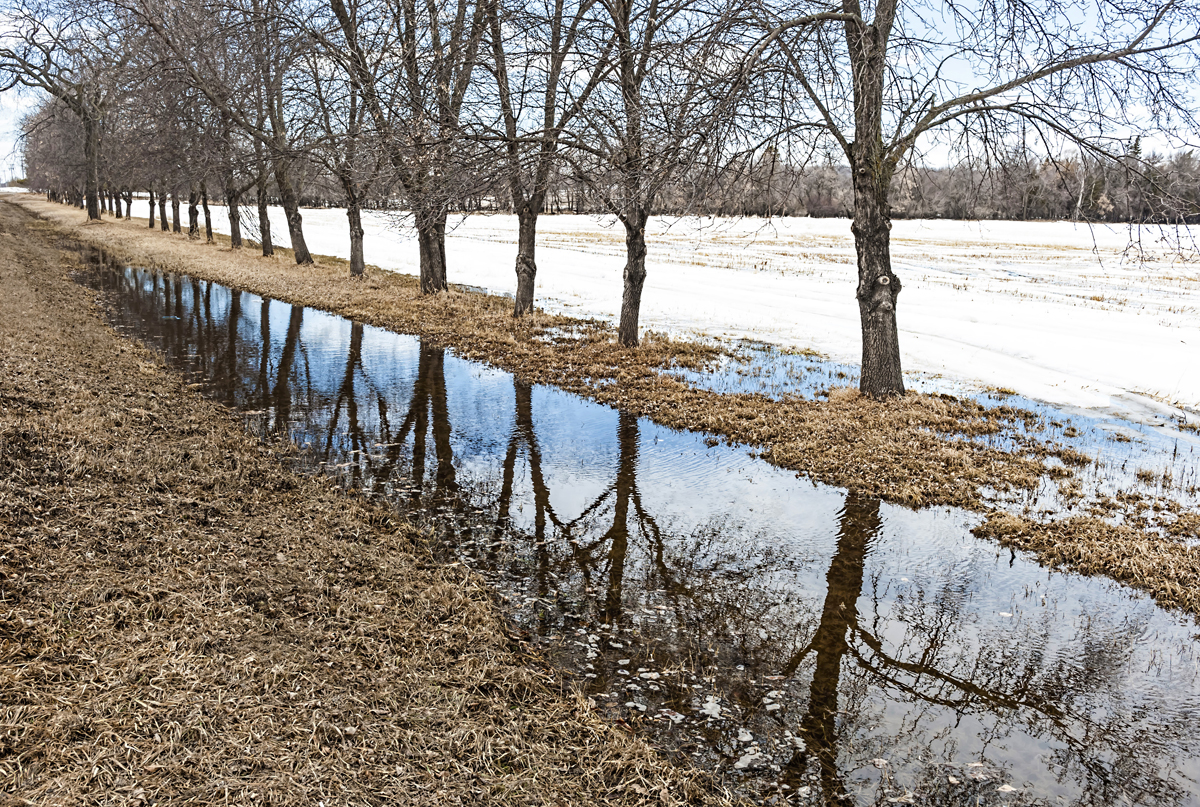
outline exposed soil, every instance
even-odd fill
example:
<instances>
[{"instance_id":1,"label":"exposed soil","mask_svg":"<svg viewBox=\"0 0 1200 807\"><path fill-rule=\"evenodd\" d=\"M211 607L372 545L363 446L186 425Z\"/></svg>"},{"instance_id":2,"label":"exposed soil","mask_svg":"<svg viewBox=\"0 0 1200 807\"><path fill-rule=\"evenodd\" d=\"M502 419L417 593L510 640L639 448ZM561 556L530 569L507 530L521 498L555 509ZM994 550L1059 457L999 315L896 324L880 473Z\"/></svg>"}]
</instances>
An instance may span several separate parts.
<instances>
[{"instance_id":1,"label":"exposed soil","mask_svg":"<svg viewBox=\"0 0 1200 807\"><path fill-rule=\"evenodd\" d=\"M466 569L433 565L419 533L392 513L352 498L323 480L289 472L279 460L288 447L264 445L246 435L228 411L191 391L151 353L117 336L104 324L90 292L68 280L73 258L58 248L57 228L10 204L0 202L0 804L637 804L722 804L731 801L701 773L669 765L646 744L595 715L589 702L562 691L555 679L507 628L487 590ZM106 224L82 229L104 241L120 242L133 230ZM189 272L229 261L229 253L213 249L195 266L179 258ZM164 237L163 261L186 244Z\"/></svg>"}]
</instances>

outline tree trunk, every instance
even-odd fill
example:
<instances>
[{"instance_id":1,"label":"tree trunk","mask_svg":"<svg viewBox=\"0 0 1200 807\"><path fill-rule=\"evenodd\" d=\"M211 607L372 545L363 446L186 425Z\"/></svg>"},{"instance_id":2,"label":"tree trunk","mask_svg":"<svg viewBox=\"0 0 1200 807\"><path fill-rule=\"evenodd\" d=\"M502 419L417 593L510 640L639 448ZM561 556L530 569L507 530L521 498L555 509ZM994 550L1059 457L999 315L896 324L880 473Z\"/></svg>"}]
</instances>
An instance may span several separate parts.
<instances>
[{"instance_id":1,"label":"tree trunk","mask_svg":"<svg viewBox=\"0 0 1200 807\"><path fill-rule=\"evenodd\" d=\"M350 273L352 277L359 277L363 276L365 269L364 250L363 252L364 232L361 221L361 202L357 196L349 196L347 203L347 215L349 224L350 240Z\"/></svg>"},{"instance_id":2,"label":"tree trunk","mask_svg":"<svg viewBox=\"0 0 1200 807\"><path fill-rule=\"evenodd\" d=\"M434 212L419 212L415 213L420 260L420 289L422 294L435 294L448 289L445 250L445 234L447 213L440 209Z\"/></svg>"},{"instance_id":3,"label":"tree trunk","mask_svg":"<svg viewBox=\"0 0 1200 807\"><path fill-rule=\"evenodd\" d=\"M273 170L280 196L281 204L284 210L295 259L297 264L312 264L313 260L306 245L304 237L298 199L288 173L288 167L281 161L276 161L273 166Z\"/></svg>"},{"instance_id":4,"label":"tree trunk","mask_svg":"<svg viewBox=\"0 0 1200 807\"><path fill-rule=\"evenodd\" d=\"M240 195L233 183L234 181L231 176L226 185L226 193L227 213L229 222L231 245L233 249L241 249L243 245L240 221Z\"/></svg>"},{"instance_id":5,"label":"tree trunk","mask_svg":"<svg viewBox=\"0 0 1200 807\"><path fill-rule=\"evenodd\" d=\"M516 262L517 287L515 296L513 316L520 317L532 311L534 301L536 272L535 253L537 220L541 202L540 198L528 200L517 208L519 225L518 244L518 252Z\"/></svg>"},{"instance_id":6,"label":"tree trunk","mask_svg":"<svg viewBox=\"0 0 1200 807\"><path fill-rule=\"evenodd\" d=\"M274 408L274 425L271 432L279 434L288 434L292 395L289 384L289 380L300 336L304 307L292 304L287 333L278 368L276 383L272 393ZM264 346L264 354L269 352Z\"/></svg>"},{"instance_id":7,"label":"tree trunk","mask_svg":"<svg viewBox=\"0 0 1200 807\"><path fill-rule=\"evenodd\" d=\"M639 344L638 327L641 297L646 274L645 261L646 256L645 227L647 216L639 214L635 217L626 219L627 241L627 260L623 274L624 286L618 333L618 342L624 347L635 347Z\"/></svg>"},{"instance_id":8,"label":"tree trunk","mask_svg":"<svg viewBox=\"0 0 1200 807\"><path fill-rule=\"evenodd\" d=\"M152 188L148 189L149 199L149 209L148 213L149 225L149 229L153 230L155 227L155 196Z\"/></svg>"},{"instance_id":9,"label":"tree trunk","mask_svg":"<svg viewBox=\"0 0 1200 807\"><path fill-rule=\"evenodd\" d=\"M806 742L808 757L815 757L820 767L820 781L825 803L831 805L850 805L856 803L847 793L837 761L841 744L838 729L840 681L843 660L851 648L847 637L857 627L858 613L856 604L862 592L866 557L880 527L879 502L849 493L842 513L836 552L827 573L827 591L819 625L810 645L816 656L807 710L800 722L800 733Z\"/></svg>"},{"instance_id":10,"label":"tree trunk","mask_svg":"<svg viewBox=\"0 0 1200 807\"><path fill-rule=\"evenodd\" d=\"M617 475L613 488L614 495L613 524L604 536L609 544L609 576L603 612L606 622L613 624L619 622L623 608L623 576L629 548L629 520L631 505L637 497L636 475L638 464L639 434L637 416L626 412L620 412L618 418L618 440L620 448Z\"/></svg>"},{"instance_id":11,"label":"tree trunk","mask_svg":"<svg viewBox=\"0 0 1200 807\"><path fill-rule=\"evenodd\" d=\"M91 119L90 116L83 116L82 121L84 132L85 170L85 192L84 197L88 220L100 220L99 183L100 131L99 122Z\"/></svg>"},{"instance_id":12,"label":"tree trunk","mask_svg":"<svg viewBox=\"0 0 1200 807\"><path fill-rule=\"evenodd\" d=\"M172 217L172 231L178 234L182 232L180 217L180 201L178 191L172 191L171 195Z\"/></svg>"},{"instance_id":13,"label":"tree trunk","mask_svg":"<svg viewBox=\"0 0 1200 807\"><path fill-rule=\"evenodd\" d=\"M854 176L855 214L852 226L858 261L858 286L856 295L859 304L863 346L860 382L860 391L864 394L879 397L904 394L904 388L899 350L896 305L901 288L900 279L891 271L890 248L890 207L888 203L886 185L878 180L874 171L860 165L852 167Z\"/></svg>"},{"instance_id":14,"label":"tree trunk","mask_svg":"<svg viewBox=\"0 0 1200 807\"><path fill-rule=\"evenodd\" d=\"M213 233L211 215L208 203L208 199L206 182L202 181L200 186L201 202L205 223L206 243L214 243Z\"/></svg>"},{"instance_id":15,"label":"tree trunk","mask_svg":"<svg viewBox=\"0 0 1200 807\"><path fill-rule=\"evenodd\" d=\"M274 255L267 199L264 186L260 185L257 202L259 218L259 225L262 254L265 257L270 257Z\"/></svg>"},{"instance_id":16,"label":"tree trunk","mask_svg":"<svg viewBox=\"0 0 1200 807\"><path fill-rule=\"evenodd\" d=\"M855 138L848 151L854 195L854 216L852 227L858 260L858 283L856 295L859 304L863 347L860 387L862 393L876 397L904 394L898 341L895 304L902 285L891 270L890 249L891 212L888 198L894 169L894 160L887 152L883 136L885 57L892 17L885 15L870 25L857 21L846 22L846 31L854 90Z\"/></svg>"},{"instance_id":17,"label":"tree trunk","mask_svg":"<svg viewBox=\"0 0 1200 807\"><path fill-rule=\"evenodd\" d=\"M158 200L158 204L160 216L160 223L161 231L165 232L169 231L169 227L166 209L167 201L167 194L165 190L159 194Z\"/></svg>"},{"instance_id":18,"label":"tree trunk","mask_svg":"<svg viewBox=\"0 0 1200 807\"><path fill-rule=\"evenodd\" d=\"M199 215L198 202L199 198L198 193L194 185L189 186L188 209L188 233L189 239L193 239L198 238L199 230Z\"/></svg>"}]
</instances>

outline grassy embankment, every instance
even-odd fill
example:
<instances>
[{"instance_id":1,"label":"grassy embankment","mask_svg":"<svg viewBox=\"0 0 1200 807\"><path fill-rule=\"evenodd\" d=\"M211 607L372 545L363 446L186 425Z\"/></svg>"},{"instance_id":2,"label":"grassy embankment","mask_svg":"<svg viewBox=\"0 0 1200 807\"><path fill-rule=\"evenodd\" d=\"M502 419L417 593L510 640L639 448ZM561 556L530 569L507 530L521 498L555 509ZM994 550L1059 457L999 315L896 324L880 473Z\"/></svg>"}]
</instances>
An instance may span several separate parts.
<instances>
[{"instance_id":1,"label":"grassy embankment","mask_svg":"<svg viewBox=\"0 0 1200 807\"><path fill-rule=\"evenodd\" d=\"M669 366L701 367L715 356L714 348L648 334L639 349L620 349L611 326L539 313L518 321L509 317L509 299L454 291L430 299L420 298L415 279L370 268L362 281L349 280L346 261L321 256L313 267L297 267L284 249L273 259L263 259L252 250L231 251L225 238L212 245L147 228L142 220L85 224L82 211L25 196L20 203L71 236L95 244L139 265L183 272L289 302L312 306L405 333L417 334L462 355L504 368L533 383L547 383L676 427L699 430L754 447L766 460L821 482L850 488L908 506L956 505L989 514L979 533L1038 553L1042 560L1112 577L1151 592L1163 605L1200 613L1200 563L1179 539L1200 537L1200 517L1167 498L1155 500L1134 492L1084 508L1071 517L1049 525L996 509L993 494L1030 492L1048 480L1069 491L1091 458L1067 446L1029 436L1038 429L1037 415L1014 407L985 408L973 401L915 393L885 402L864 398L852 389L832 389L827 399L771 401L760 395L717 393L696 389L660 371ZM969 438L1005 434L1020 448L1006 452ZM1112 526L1113 514L1120 514L1123 526Z\"/></svg>"},{"instance_id":2,"label":"grassy embankment","mask_svg":"<svg viewBox=\"0 0 1200 807\"><path fill-rule=\"evenodd\" d=\"M68 280L74 259L56 246L61 229L0 201L0 804L450 805L725 804L731 801L700 773L670 766L640 740L595 716L588 702L560 691L553 677L522 651L487 591L464 568L433 565L414 530L393 514L350 497L321 480L286 471L277 450L248 437L226 410L190 391L155 355L112 332L93 303L92 293ZM125 228L107 224L75 231L120 240Z\"/></svg>"}]
</instances>

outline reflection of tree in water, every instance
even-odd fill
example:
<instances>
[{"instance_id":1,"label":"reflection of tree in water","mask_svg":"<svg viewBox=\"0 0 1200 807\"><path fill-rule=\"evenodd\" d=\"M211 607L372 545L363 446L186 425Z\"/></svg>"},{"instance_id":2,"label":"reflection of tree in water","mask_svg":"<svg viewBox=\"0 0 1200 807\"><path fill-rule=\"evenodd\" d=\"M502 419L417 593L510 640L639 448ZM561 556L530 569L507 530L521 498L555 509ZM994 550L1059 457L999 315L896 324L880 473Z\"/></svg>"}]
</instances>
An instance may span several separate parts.
<instances>
[{"instance_id":1,"label":"reflection of tree in water","mask_svg":"<svg viewBox=\"0 0 1200 807\"><path fill-rule=\"evenodd\" d=\"M636 624L638 604L666 603L660 616L657 666L693 664L688 654L718 641L726 645L725 668L713 691L724 695L741 684L729 668L742 661L756 676L772 670L785 678L769 688L791 689L783 709L767 714L760 704L765 685L745 689L742 717L760 735L790 729L802 736L807 748L797 756L776 758L794 783L815 775L829 803L851 801L851 778L872 756L887 755L911 784L936 778L931 743L952 744L950 725L971 725L971 740L1010 759L1012 736L1030 735L1045 744L1049 769L1077 790L1080 803L1105 804L1129 794L1145 802L1174 803L1184 799L1179 785L1163 777L1186 729L1175 715L1151 732L1136 699L1120 692L1139 632L1116 617L1084 619L1066 652L1044 653L1054 626L1029 620L1016 627L973 624L971 573L949 569L944 584L925 587L867 575L868 558L881 526L879 502L848 494L839 521L835 551L826 571L824 601L797 587L782 591L761 582L722 529L665 530L639 486L640 432L637 418L620 412L616 419L617 456L610 483L573 518L565 520L550 504L554 475L548 475L530 386L515 381L512 426L495 465L499 483L481 503L498 514L498 532L531 545L535 561L526 572L541 596L576 579L594 594L596 614L607 623ZM453 463L444 351L421 345L415 381L398 424L386 391L374 385L363 366L363 326L353 323L339 382L318 407L301 337L303 308L292 306L277 365L272 366L270 301L263 299L258 316L259 347L239 341L239 324L245 317L240 293L232 292L226 312L214 310L211 285L183 287L177 277L125 272L120 292L143 319L156 321L154 337L179 362L197 354L223 390L240 381L252 392L251 405L274 411L272 430L286 431L298 389L305 400L305 425L327 463L352 464L351 483L385 495L401 487L419 502L433 453L433 496L439 507L462 508L465 495L481 496L484 486L460 480ZM519 499L518 460L526 460L534 516L524 535L511 514ZM689 708L682 695L663 694L681 712ZM771 642L750 640L769 626Z\"/></svg>"},{"instance_id":2,"label":"reflection of tree in water","mask_svg":"<svg viewBox=\"0 0 1200 807\"><path fill-rule=\"evenodd\" d=\"M379 413L379 442L387 448L381 462L370 471L375 493L384 494L405 459L405 447L410 434L413 439L410 461L410 500L418 502L423 492L428 438L432 435L436 465L434 473L435 495L443 499L453 499L459 490L453 459L453 454L444 368L445 352L442 348L427 347L423 342L419 350L417 374L407 410L400 424L393 428L385 397L377 394Z\"/></svg>"},{"instance_id":3,"label":"reflection of tree in water","mask_svg":"<svg viewBox=\"0 0 1200 807\"><path fill-rule=\"evenodd\" d=\"M841 515L837 547L826 577L827 591L819 625L807 650L790 661L782 673L791 677L804 654L815 651L816 659L810 686L807 711L800 722L800 735L807 743L807 752L815 756L819 762L821 787L827 801L834 805L850 803L840 778L838 759L839 745L837 727L842 660L849 650L848 633L857 621L857 602L862 592L865 563L868 547L880 529L879 501L849 493ZM798 752L788 767L796 767L804 761L804 754Z\"/></svg>"},{"instance_id":4,"label":"reflection of tree in water","mask_svg":"<svg viewBox=\"0 0 1200 807\"><path fill-rule=\"evenodd\" d=\"M296 359L296 353L299 344L304 307L292 304L289 318L289 322L279 363L274 387L270 390L269 401L273 408L274 416L270 431L277 434L287 434L291 411L293 393L290 384ZM269 302L264 300L264 322L269 322L268 312ZM267 360L268 351L264 349L264 365Z\"/></svg>"},{"instance_id":5,"label":"reflection of tree in water","mask_svg":"<svg viewBox=\"0 0 1200 807\"><path fill-rule=\"evenodd\" d=\"M366 455L367 439L360 421L358 407L359 402L355 386L356 377L362 369L362 351L363 325L356 322L351 324L351 337L344 372L336 394L333 411L327 424L324 446L321 456L326 465L335 464L337 459L334 455L335 443L343 407L346 411L347 424L346 431L349 438L350 462L349 487L359 489L363 486L363 461L357 461Z\"/></svg>"},{"instance_id":6,"label":"reflection of tree in water","mask_svg":"<svg viewBox=\"0 0 1200 807\"><path fill-rule=\"evenodd\" d=\"M502 535L512 529L511 511L517 460L523 453L528 465L533 494L534 514L534 527L533 538L538 597L546 597L550 594L549 570L551 559L546 531L548 521L560 529L564 527L551 506L549 491L542 468L542 454L534 429L531 385L513 377L515 408L512 431L508 441L502 466L502 483L496 506L497 517L494 531L492 548L499 544ZM495 552L490 550L489 557L495 562Z\"/></svg>"}]
</instances>

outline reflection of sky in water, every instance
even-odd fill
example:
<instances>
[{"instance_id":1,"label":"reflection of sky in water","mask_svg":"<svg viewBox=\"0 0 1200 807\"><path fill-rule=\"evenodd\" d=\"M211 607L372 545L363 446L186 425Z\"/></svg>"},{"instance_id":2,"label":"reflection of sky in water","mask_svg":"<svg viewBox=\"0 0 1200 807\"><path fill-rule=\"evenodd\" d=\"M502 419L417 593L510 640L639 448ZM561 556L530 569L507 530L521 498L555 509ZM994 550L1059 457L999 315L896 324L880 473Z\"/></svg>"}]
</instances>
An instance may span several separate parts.
<instances>
[{"instance_id":1,"label":"reflection of sky in water","mask_svg":"<svg viewBox=\"0 0 1200 807\"><path fill-rule=\"evenodd\" d=\"M1095 411L1069 410L1020 396L993 391L945 377L906 372L905 385L911 391L951 395L976 401L989 410L1007 406L1036 413L1037 417L1031 425L1018 420L1011 429L970 439L1006 451L1021 450L1032 442L1063 445L1086 454L1094 461L1079 473L1086 492L1079 500L1064 499L1049 480L1037 491L1022 498L1020 503L1041 514L1068 514L1083 512L1099 496L1114 496L1125 490L1170 498L1193 509L1200 506L1200 434L1179 429L1179 423L1168 413L1174 409L1147 399L1140 401L1125 400L1126 405L1143 414L1141 423ZM702 372L673 367L668 373L703 390L760 394L777 401L785 395L817 400L836 387L858 388L858 367L831 361L818 356L787 352L767 343L741 342Z\"/></svg>"},{"instance_id":2,"label":"reflection of sky in water","mask_svg":"<svg viewBox=\"0 0 1200 807\"><path fill-rule=\"evenodd\" d=\"M843 791L862 803L916 789L934 803L999 803L1061 796L1071 803L1196 803L1200 770L1191 751L1199 738L1200 686L1192 627L1108 580L1055 573L969 534L979 516L951 509L907 510L818 486L727 446L709 447L700 435L666 429L550 388L516 385L510 375L421 345L419 340L276 302L260 298L190 281L179 283L181 319L162 319L168 286L141 271L90 278L109 293L115 321L203 380L214 396L239 406L256 432L286 431L301 447L301 464L325 463L347 484L440 514L440 536L494 585L515 619L580 681L605 712L634 722L707 767L751 760L734 778L797 799ZM704 715L709 697L722 708L720 720ZM1019 789L1009 797L997 790L1003 781Z\"/></svg>"}]
</instances>

